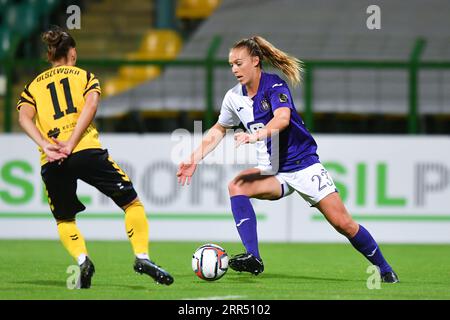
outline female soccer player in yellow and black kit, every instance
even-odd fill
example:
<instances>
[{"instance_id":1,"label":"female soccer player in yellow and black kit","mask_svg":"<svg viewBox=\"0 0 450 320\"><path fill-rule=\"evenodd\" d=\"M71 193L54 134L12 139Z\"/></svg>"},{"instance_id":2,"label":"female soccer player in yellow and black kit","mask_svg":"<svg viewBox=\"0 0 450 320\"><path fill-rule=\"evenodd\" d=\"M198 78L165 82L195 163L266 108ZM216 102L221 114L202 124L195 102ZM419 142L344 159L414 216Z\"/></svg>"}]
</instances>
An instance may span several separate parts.
<instances>
[{"instance_id":1,"label":"female soccer player in yellow and black kit","mask_svg":"<svg viewBox=\"0 0 450 320\"><path fill-rule=\"evenodd\" d=\"M59 236L64 246L80 265L80 288L90 288L91 279L95 271L94 266L88 255L84 239L76 224L75 214L86 209L76 196L77 182L78 178L95 187L110 198L124 210L126 230L136 257L133 270L141 274L147 274L159 283L170 285L173 281L172 275L153 263L148 256L148 223L144 209L130 180L102 147L100 143L97 130L92 122L99 102L101 90L99 82L95 75L75 66L77 58L74 39L58 26L42 34L42 38L48 47L47 57L52 67L40 74L29 84L25 86L17 105L21 127L38 146L41 154L41 175L46 187L50 208L56 220Z\"/></svg>"}]
</instances>

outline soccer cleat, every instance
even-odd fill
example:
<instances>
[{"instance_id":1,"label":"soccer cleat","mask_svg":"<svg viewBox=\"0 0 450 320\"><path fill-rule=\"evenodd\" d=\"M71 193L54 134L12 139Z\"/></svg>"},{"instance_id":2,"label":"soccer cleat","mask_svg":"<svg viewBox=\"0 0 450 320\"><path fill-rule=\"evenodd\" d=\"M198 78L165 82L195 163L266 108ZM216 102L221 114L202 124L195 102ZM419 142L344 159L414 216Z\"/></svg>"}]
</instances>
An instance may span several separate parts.
<instances>
[{"instance_id":1,"label":"soccer cleat","mask_svg":"<svg viewBox=\"0 0 450 320\"><path fill-rule=\"evenodd\" d=\"M382 282L389 283L398 283L399 281L397 274L393 271L389 271L382 274L381 277Z\"/></svg>"},{"instance_id":2,"label":"soccer cleat","mask_svg":"<svg viewBox=\"0 0 450 320\"><path fill-rule=\"evenodd\" d=\"M94 265L91 260L87 257L86 256L86 260L80 265L80 280L79 284L81 289L85 289L90 288L91 284L91 279L95 272L95 268Z\"/></svg>"},{"instance_id":3,"label":"soccer cleat","mask_svg":"<svg viewBox=\"0 0 450 320\"><path fill-rule=\"evenodd\" d=\"M235 271L242 272L249 272L255 275L261 274L264 270L264 265L262 260L249 253L242 253L244 254L239 254L232 257L229 261L229 267Z\"/></svg>"},{"instance_id":4,"label":"soccer cleat","mask_svg":"<svg viewBox=\"0 0 450 320\"><path fill-rule=\"evenodd\" d=\"M153 261L146 259L142 259L136 258L135 262L134 267L135 272L142 274L146 274L151 277L159 284L171 285L174 281L173 277L166 271L160 267L156 265Z\"/></svg>"}]
</instances>

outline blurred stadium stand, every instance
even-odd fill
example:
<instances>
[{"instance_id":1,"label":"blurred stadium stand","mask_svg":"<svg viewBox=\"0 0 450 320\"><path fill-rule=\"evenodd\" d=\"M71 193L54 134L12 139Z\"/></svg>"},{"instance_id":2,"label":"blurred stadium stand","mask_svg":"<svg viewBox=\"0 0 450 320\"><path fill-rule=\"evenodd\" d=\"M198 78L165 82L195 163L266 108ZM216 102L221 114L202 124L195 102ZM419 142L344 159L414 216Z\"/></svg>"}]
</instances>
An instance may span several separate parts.
<instances>
[{"instance_id":1,"label":"blurred stadium stand","mask_svg":"<svg viewBox=\"0 0 450 320\"><path fill-rule=\"evenodd\" d=\"M180 35L176 32L172 30L156 30L147 31L143 37L141 45L137 51L127 54L127 58L131 60L172 60L176 58L182 46L182 40ZM146 81L150 81L158 77L161 73L161 69L159 66L150 65L146 66L124 66L120 67L118 76L106 82L103 86L103 90L104 96L114 95L131 88Z\"/></svg>"},{"instance_id":2,"label":"blurred stadium stand","mask_svg":"<svg viewBox=\"0 0 450 320\"><path fill-rule=\"evenodd\" d=\"M98 1L86 1L82 2L82 6L81 29L75 29L70 31L76 40L80 58L123 58L127 53L137 49L140 41L145 32L153 25L154 20L153 16L154 10L153 1L129 0L125 2L120 0L114 0Z\"/></svg>"},{"instance_id":3,"label":"blurred stadium stand","mask_svg":"<svg viewBox=\"0 0 450 320\"><path fill-rule=\"evenodd\" d=\"M7 56L15 58L40 58L45 59L45 47L40 41L40 33L45 30L51 25L59 25L64 27L70 14L65 11L71 5L78 5L81 9L81 20L82 28L70 30L76 41L79 58L86 59L103 59L107 58L124 59L129 52L137 50L142 39L148 30L153 26L154 18L154 1L128 0L125 7L122 0L96 0L92 1L74 0L0 0L1 15L0 24L0 58ZM34 68L16 68L13 75L14 81L13 96L15 101L25 84L32 80L32 76L41 71L43 66L39 65ZM108 83L107 79L114 77L117 73L117 69L103 69L101 74L102 84ZM17 113L12 111L14 131L20 130L17 126ZM0 100L0 121L3 123L3 101ZM5 98L0 93L0 99Z\"/></svg>"},{"instance_id":4,"label":"blurred stadium stand","mask_svg":"<svg viewBox=\"0 0 450 320\"><path fill-rule=\"evenodd\" d=\"M190 59L205 59L215 36L220 36L221 42L213 59L227 61L229 48L239 39L258 34L265 37L279 48L305 61L343 60L348 61L388 61L409 62L418 37L426 41L420 61L450 61L450 2L445 0L412 0L407 2L399 0L319 0L315 1L303 0L172 0L175 23L172 29L157 29L158 7L171 1L121 0L70 1L62 0L0 0L0 58L7 55L26 58L43 57L44 49L39 39L39 33L51 24L64 25L67 15L65 10L70 3L82 6L82 29L70 31L76 39L79 59L106 59L180 61ZM104 98L98 113L98 121L103 131L165 132L180 127L193 129L193 120L203 120L207 106L205 66L124 65L104 68L86 67L100 78L104 93ZM316 68L314 72L313 91L314 132L366 133L408 133L409 73L407 69L354 69ZM450 133L450 69L421 69L418 75L419 128L421 133ZM228 67L224 63L214 68L213 103L216 115L226 91L236 83ZM14 73L14 98L37 70L42 70L42 64L33 69L17 68ZM374 3L381 7L381 30L368 30L366 26L367 7ZM292 90L298 112L305 114L304 86ZM3 124L3 97L0 92L0 120ZM14 120L14 130L19 130Z\"/></svg>"},{"instance_id":5,"label":"blurred stadium stand","mask_svg":"<svg viewBox=\"0 0 450 320\"><path fill-rule=\"evenodd\" d=\"M200 26L185 45L178 58L204 58L214 36L221 35L222 41L216 57L220 59L227 59L229 47L237 40L257 34L263 35L278 47L304 60L339 60L408 61L418 36L426 39L426 46L420 60L439 61L450 58L450 22L448 18L450 3L444 0L380 1L351 1L347 0L331 1L327 0L313 1L300 0L250 1L229 0L222 2L221 6ZM314 89L314 110L317 122L323 121L322 125L316 126L317 131L330 132L350 130L354 132L407 132L406 117L408 110L408 70L335 69L315 70ZM168 67L159 79L104 101L100 114L105 116L132 110L205 110L204 87L204 69ZM422 129L426 129L428 116L438 115L441 120L450 114L450 70L424 70L420 72L419 101ZM224 93L236 83L227 68L216 68L215 75L214 106L219 110ZM366 26L366 8L373 3L381 5L382 30L368 30ZM298 111L303 112L302 92L298 88L294 93Z\"/></svg>"},{"instance_id":6,"label":"blurred stadium stand","mask_svg":"<svg viewBox=\"0 0 450 320\"><path fill-rule=\"evenodd\" d=\"M53 10L63 1L55 0L0 0L0 59L9 57L15 58L19 52L24 55L30 56L35 53L35 41L31 38L34 32L43 25L48 25L49 17ZM0 122L4 123L4 109L6 85L5 70L5 65L0 65L0 83L5 83L5 85L0 85ZM16 79L13 93L17 96L23 88L23 82L19 87L18 84L23 79L23 75L19 74L14 74ZM17 115L12 113L15 119Z\"/></svg>"}]
</instances>

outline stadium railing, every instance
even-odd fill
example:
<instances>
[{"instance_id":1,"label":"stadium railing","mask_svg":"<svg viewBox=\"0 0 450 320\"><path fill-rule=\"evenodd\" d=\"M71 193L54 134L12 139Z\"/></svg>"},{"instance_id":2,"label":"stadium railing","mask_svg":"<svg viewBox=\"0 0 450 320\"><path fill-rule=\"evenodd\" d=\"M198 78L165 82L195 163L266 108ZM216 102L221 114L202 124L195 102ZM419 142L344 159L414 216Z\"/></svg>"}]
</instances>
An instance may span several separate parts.
<instances>
[{"instance_id":1,"label":"stadium railing","mask_svg":"<svg viewBox=\"0 0 450 320\"><path fill-rule=\"evenodd\" d=\"M370 69L403 70L408 72L408 103L409 107L408 114L408 134L415 134L420 133L418 118L420 107L418 103L418 94L420 85L418 74L420 70L450 69L450 61L421 61L420 57L426 45L426 39L417 39L413 50L408 61L368 61L322 60L304 60L305 70L303 89L304 108L304 120L309 130L314 131L314 71L321 69ZM214 68L229 68L228 61L216 58L216 54L221 42L220 36L216 36L212 41L204 58L200 59L179 59L171 61L161 60L139 60L117 59L79 59L77 64L83 67L118 67L128 65L134 66L153 65L163 67L203 67L205 71L205 79L204 98L207 106L204 118L206 127L212 127L214 120ZM14 98L12 94L12 85L14 69L19 66L27 66L31 67L46 66L47 62L40 59L15 59L8 57L2 57L0 61L5 73L7 81L4 109L4 132L12 132L12 110L14 110Z\"/></svg>"}]
</instances>

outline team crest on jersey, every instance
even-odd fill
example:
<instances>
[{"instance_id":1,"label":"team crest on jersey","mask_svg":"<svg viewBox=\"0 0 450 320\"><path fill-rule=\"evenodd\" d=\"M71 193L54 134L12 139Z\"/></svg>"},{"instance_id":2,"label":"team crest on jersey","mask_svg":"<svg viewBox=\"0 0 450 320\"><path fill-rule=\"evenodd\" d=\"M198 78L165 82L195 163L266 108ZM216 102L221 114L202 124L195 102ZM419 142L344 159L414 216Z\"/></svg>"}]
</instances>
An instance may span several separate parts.
<instances>
[{"instance_id":1,"label":"team crest on jersey","mask_svg":"<svg viewBox=\"0 0 450 320\"><path fill-rule=\"evenodd\" d=\"M270 106L269 102L265 99L264 98L261 102L261 104L262 110L266 111L269 110Z\"/></svg>"},{"instance_id":2,"label":"team crest on jersey","mask_svg":"<svg viewBox=\"0 0 450 320\"><path fill-rule=\"evenodd\" d=\"M286 94L280 93L279 96L279 101L283 103L288 101L288 96Z\"/></svg>"},{"instance_id":3,"label":"team crest on jersey","mask_svg":"<svg viewBox=\"0 0 450 320\"><path fill-rule=\"evenodd\" d=\"M55 128L50 130L49 130L47 134L48 137L51 138L53 137L56 138L58 137L60 133L60 129L59 128Z\"/></svg>"}]
</instances>

